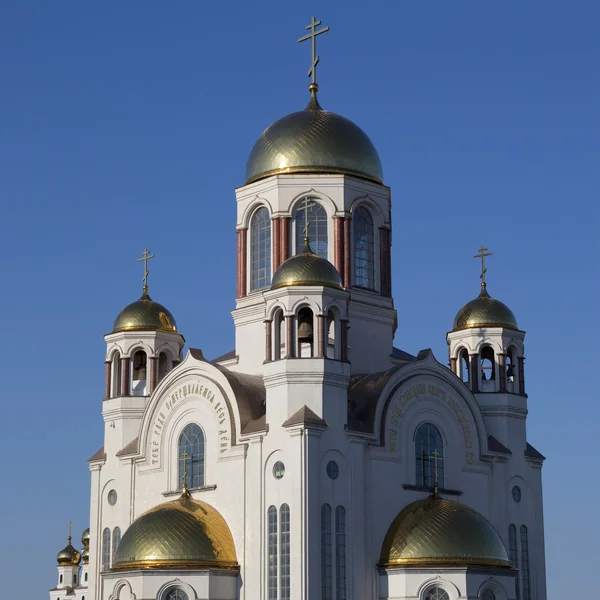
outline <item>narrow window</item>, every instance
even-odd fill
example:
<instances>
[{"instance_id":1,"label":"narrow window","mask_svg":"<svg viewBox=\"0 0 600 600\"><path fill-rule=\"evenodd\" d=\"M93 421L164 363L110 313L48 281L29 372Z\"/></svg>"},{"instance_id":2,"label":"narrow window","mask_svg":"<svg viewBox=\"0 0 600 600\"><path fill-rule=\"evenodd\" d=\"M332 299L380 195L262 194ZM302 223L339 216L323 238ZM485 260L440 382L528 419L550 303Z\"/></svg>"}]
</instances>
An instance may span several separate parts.
<instances>
[{"instance_id":1,"label":"narrow window","mask_svg":"<svg viewBox=\"0 0 600 600\"><path fill-rule=\"evenodd\" d=\"M179 440L179 447L178 456L179 462L178 477L178 490L182 487L184 471L184 463L187 463L187 485L191 488L199 488L204 487L204 465L205 461L204 450L204 435L202 429L196 424L189 424L183 431Z\"/></svg>"},{"instance_id":2,"label":"narrow window","mask_svg":"<svg viewBox=\"0 0 600 600\"><path fill-rule=\"evenodd\" d=\"M119 352L115 352L112 359L112 365L111 369L112 373L111 397L116 397L120 396L121 374L121 363L120 356Z\"/></svg>"},{"instance_id":3,"label":"narrow window","mask_svg":"<svg viewBox=\"0 0 600 600\"><path fill-rule=\"evenodd\" d=\"M314 318L312 310L308 307L304 307L299 310L297 319L298 325L297 335L298 347L297 356L302 357L314 357Z\"/></svg>"},{"instance_id":4,"label":"narrow window","mask_svg":"<svg viewBox=\"0 0 600 600\"><path fill-rule=\"evenodd\" d=\"M492 348L486 345L481 352L481 365L482 381L491 381L495 380L495 361L494 352Z\"/></svg>"},{"instance_id":5,"label":"narrow window","mask_svg":"<svg viewBox=\"0 0 600 600\"><path fill-rule=\"evenodd\" d=\"M354 286L374 290L374 235L373 220L368 210L363 207L358 207L353 213L353 230L354 252L353 262L354 268Z\"/></svg>"},{"instance_id":6,"label":"narrow window","mask_svg":"<svg viewBox=\"0 0 600 600\"><path fill-rule=\"evenodd\" d=\"M311 199L308 199L309 203L308 216L308 235L312 251L317 255L326 259L328 258L328 234L327 229L328 221L325 209L318 203ZM296 254L301 252L304 246L304 239L306 236L306 211L299 206L294 213ZM299 204L304 206L304 201Z\"/></svg>"},{"instance_id":7,"label":"narrow window","mask_svg":"<svg viewBox=\"0 0 600 600\"><path fill-rule=\"evenodd\" d=\"M346 600L346 513L343 506L336 507L336 546L335 550L336 568L336 600Z\"/></svg>"},{"instance_id":8,"label":"narrow window","mask_svg":"<svg viewBox=\"0 0 600 600\"><path fill-rule=\"evenodd\" d=\"M522 525L520 528L521 548L521 566L522 588L522 600L531 600L530 572L529 565L528 542L528 531L526 526Z\"/></svg>"},{"instance_id":9,"label":"narrow window","mask_svg":"<svg viewBox=\"0 0 600 600\"><path fill-rule=\"evenodd\" d=\"M280 534L279 538L280 556L280 585L280 600L290 600L290 514L290 510L288 504L283 504L280 509Z\"/></svg>"},{"instance_id":10,"label":"narrow window","mask_svg":"<svg viewBox=\"0 0 600 600\"><path fill-rule=\"evenodd\" d=\"M326 339L325 350L326 348L325 357L338 360L341 358L340 345L338 344L336 349L336 329L339 322L336 318L334 312L329 310L326 319Z\"/></svg>"},{"instance_id":11,"label":"narrow window","mask_svg":"<svg viewBox=\"0 0 600 600\"><path fill-rule=\"evenodd\" d=\"M322 600L332 600L332 512L330 504L323 504L321 514L321 550L322 572Z\"/></svg>"},{"instance_id":12,"label":"narrow window","mask_svg":"<svg viewBox=\"0 0 600 600\"><path fill-rule=\"evenodd\" d=\"M438 429L433 425L429 423L425 423L420 425L416 432L415 438L416 480L416 485L427 488L434 488L436 469L439 489L444 487L444 453L442 437Z\"/></svg>"},{"instance_id":13,"label":"narrow window","mask_svg":"<svg viewBox=\"0 0 600 600\"><path fill-rule=\"evenodd\" d=\"M509 348L507 352L505 365L506 371L507 391L515 393L517 392L516 377L516 365L515 354L513 348Z\"/></svg>"},{"instance_id":14,"label":"narrow window","mask_svg":"<svg viewBox=\"0 0 600 600\"><path fill-rule=\"evenodd\" d=\"M269 286L271 282L271 222L268 210L264 206L254 213L251 224L251 291L262 289Z\"/></svg>"},{"instance_id":15,"label":"narrow window","mask_svg":"<svg viewBox=\"0 0 600 600\"><path fill-rule=\"evenodd\" d=\"M59 577L59 583L62 584L63 582L63 577L62 573Z\"/></svg>"},{"instance_id":16,"label":"narrow window","mask_svg":"<svg viewBox=\"0 0 600 600\"><path fill-rule=\"evenodd\" d=\"M147 369L147 357L145 351L136 351L133 356L132 363L132 395L137 396L141 396L146 395Z\"/></svg>"},{"instance_id":17,"label":"narrow window","mask_svg":"<svg viewBox=\"0 0 600 600\"><path fill-rule=\"evenodd\" d=\"M277 600L278 592L278 583L277 579L278 569L278 559L277 514L277 510L275 506L270 506L268 510L268 585L268 600Z\"/></svg>"},{"instance_id":18,"label":"narrow window","mask_svg":"<svg viewBox=\"0 0 600 600\"><path fill-rule=\"evenodd\" d=\"M459 360L460 377L463 382L468 383L470 379L469 358L468 350L464 349L460 351Z\"/></svg>"},{"instance_id":19,"label":"narrow window","mask_svg":"<svg viewBox=\"0 0 600 600\"><path fill-rule=\"evenodd\" d=\"M514 568L518 568L518 552L517 533L515 524L509 524L509 557L510 563ZM521 600L520 595L519 577L517 576L515 580L516 592L516 600Z\"/></svg>"},{"instance_id":20,"label":"narrow window","mask_svg":"<svg viewBox=\"0 0 600 600\"><path fill-rule=\"evenodd\" d=\"M88 574L86 571L85 576L85 582L89 581L88 580Z\"/></svg>"},{"instance_id":21,"label":"narrow window","mask_svg":"<svg viewBox=\"0 0 600 600\"><path fill-rule=\"evenodd\" d=\"M77 575L75 574L73 574L72 578L72 582L74 585L77 584Z\"/></svg>"},{"instance_id":22,"label":"narrow window","mask_svg":"<svg viewBox=\"0 0 600 600\"><path fill-rule=\"evenodd\" d=\"M120 542L121 536L121 531L119 527L114 527L112 535L112 553L111 564L114 564L116 556L118 546Z\"/></svg>"},{"instance_id":23,"label":"narrow window","mask_svg":"<svg viewBox=\"0 0 600 600\"><path fill-rule=\"evenodd\" d=\"M110 562L111 556L110 547L111 533L109 528L105 528L103 531L102 542L102 570L106 571L110 569Z\"/></svg>"},{"instance_id":24,"label":"narrow window","mask_svg":"<svg viewBox=\"0 0 600 600\"><path fill-rule=\"evenodd\" d=\"M168 371L168 356L165 352L161 352L159 356L158 365L158 380L159 382L164 378Z\"/></svg>"}]
</instances>

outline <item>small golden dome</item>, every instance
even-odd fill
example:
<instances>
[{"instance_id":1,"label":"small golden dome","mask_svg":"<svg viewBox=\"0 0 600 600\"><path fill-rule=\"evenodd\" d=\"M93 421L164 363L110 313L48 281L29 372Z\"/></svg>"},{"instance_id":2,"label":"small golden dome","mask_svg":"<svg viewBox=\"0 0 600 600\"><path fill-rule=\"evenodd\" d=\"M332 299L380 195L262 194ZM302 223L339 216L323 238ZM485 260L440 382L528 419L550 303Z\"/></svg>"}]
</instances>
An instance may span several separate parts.
<instances>
[{"instance_id":1,"label":"small golden dome","mask_svg":"<svg viewBox=\"0 0 600 600\"><path fill-rule=\"evenodd\" d=\"M57 563L62 566L79 565L81 559L81 555L78 550L73 547L71 543L71 536L69 536L68 541L68 545L57 554Z\"/></svg>"},{"instance_id":2,"label":"small golden dome","mask_svg":"<svg viewBox=\"0 0 600 600\"><path fill-rule=\"evenodd\" d=\"M478 297L464 305L458 312L454 320L452 331L456 331L466 329L478 327L502 327L515 330L518 330L517 320L514 314L504 303L489 296L484 282Z\"/></svg>"},{"instance_id":3,"label":"small golden dome","mask_svg":"<svg viewBox=\"0 0 600 600\"><path fill-rule=\"evenodd\" d=\"M310 285L331 287L339 289L343 288L342 280L340 275L336 268L327 260L318 256L313 253L307 240L302 251L281 264L274 274L271 285L271 289L276 289L281 287L292 286Z\"/></svg>"},{"instance_id":4,"label":"small golden dome","mask_svg":"<svg viewBox=\"0 0 600 600\"><path fill-rule=\"evenodd\" d=\"M84 547L87 548L89 547L90 535L90 531L88 527L82 534L81 541Z\"/></svg>"},{"instance_id":5,"label":"small golden dome","mask_svg":"<svg viewBox=\"0 0 600 600\"><path fill-rule=\"evenodd\" d=\"M365 178L378 183L382 183L383 173L380 159L376 149L366 133L351 121L339 115L323 110L316 99L316 85L306 109L287 115L274 123L266 129L254 145L248 160L246 170L246 184L275 174L290 173L332 173L353 175Z\"/></svg>"},{"instance_id":6,"label":"small golden dome","mask_svg":"<svg viewBox=\"0 0 600 600\"><path fill-rule=\"evenodd\" d=\"M86 547L82 550L81 555L83 565L84 564L88 564L89 562L89 549L90 548Z\"/></svg>"},{"instance_id":7,"label":"small golden dome","mask_svg":"<svg viewBox=\"0 0 600 600\"><path fill-rule=\"evenodd\" d=\"M224 519L218 511L206 503L194 500L187 492L176 500L159 505L148 511L135 520L124 534L118 547L113 567L114 570L144 569L194 569L205 568L235 570L239 569L232 535Z\"/></svg>"},{"instance_id":8,"label":"small golden dome","mask_svg":"<svg viewBox=\"0 0 600 600\"><path fill-rule=\"evenodd\" d=\"M497 531L486 518L473 509L459 503L434 496L412 503L400 512L389 529L383 544L380 565L385 568L394 568L416 566L470 566L504 568L510 567L506 549Z\"/></svg>"},{"instance_id":9,"label":"small golden dome","mask_svg":"<svg viewBox=\"0 0 600 600\"><path fill-rule=\"evenodd\" d=\"M139 300L128 305L121 311L115 320L112 333L124 331L162 331L176 333L177 329L176 323L172 314L162 305L152 300L148 294L146 286Z\"/></svg>"}]
</instances>

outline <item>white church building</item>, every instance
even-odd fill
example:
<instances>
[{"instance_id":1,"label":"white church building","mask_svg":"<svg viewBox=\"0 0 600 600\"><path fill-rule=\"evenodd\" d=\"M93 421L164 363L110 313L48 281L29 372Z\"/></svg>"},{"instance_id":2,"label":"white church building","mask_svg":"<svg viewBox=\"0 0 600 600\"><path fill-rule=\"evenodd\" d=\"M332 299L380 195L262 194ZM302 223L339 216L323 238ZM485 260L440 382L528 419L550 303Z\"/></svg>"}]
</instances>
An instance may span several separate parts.
<instances>
[{"instance_id":1,"label":"white church building","mask_svg":"<svg viewBox=\"0 0 600 600\"><path fill-rule=\"evenodd\" d=\"M546 600L541 468L545 458L526 441L527 404L524 332L511 310L487 292L482 246L481 292L448 320L449 361L424 349L415 357L393 346L397 320L391 284L391 189L385 185L380 157L368 136L350 120L321 108L317 99L314 44L319 23L313 19L307 36L314 45L308 106L273 123L257 140L248 159L245 184L237 190L237 295L234 312L235 350L211 361L187 343L168 309L150 298L146 284L140 299L122 309L106 339L103 446L90 458L91 486L90 522L79 551L70 543L58 555L58 582L50 592L50 600Z\"/></svg>"}]
</instances>

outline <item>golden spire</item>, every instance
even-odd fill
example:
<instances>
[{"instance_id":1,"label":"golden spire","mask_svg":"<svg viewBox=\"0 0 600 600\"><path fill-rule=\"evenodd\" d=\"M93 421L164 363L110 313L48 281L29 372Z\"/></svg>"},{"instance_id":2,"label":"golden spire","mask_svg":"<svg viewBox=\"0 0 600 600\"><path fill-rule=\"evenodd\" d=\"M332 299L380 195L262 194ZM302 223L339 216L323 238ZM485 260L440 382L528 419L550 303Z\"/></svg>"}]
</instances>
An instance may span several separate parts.
<instances>
[{"instance_id":1,"label":"golden spire","mask_svg":"<svg viewBox=\"0 0 600 600\"><path fill-rule=\"evenodd\" d=\"M183 461L184 467L182 481L182 497L189 497L190 495L187 485L187 461L192 460L192 456L188 455L186 451L184 451L180 459L178 460Z\"/></svg>"},{"instance_id":2,"label":"golden spire","mask_svg":"<svg viewBox=\"0 0 600 600\"><path fill-rule=\"evenodd\" d=\"M313 16L310 24L306 26L306 30L310 30L310 33L298 39L298 42L302 42L311 39L311 66L308 72L308 76L311 77L311 82L309 86L309 90L312 95L307 108L311 110L320 110L321 108L318 103L316 95L319 88L316 79L316 68L319 62L320 58L317 54L316 49L316 39L318 35L325 33L329 31L329 25L317 31L317 27L321 25L321 21L317 19Z\"/></svg>"},{"instance_id":3,"label":"golden spire","mask_svg":"<svg viewBox=\"0 0 600 600\"><path fill-rule=\"evenodd\" d=\"M148 261L156 257L150 254L150 252L146 247L142 254L141 258L137 259L137 262L144 262L144 266L143 289L143 294L146 295L148 294L148 277L149 273L148 268Z\"/></svg>"},{"instance_id":4,"label":"golden spire","mask_svg":"<svg viewBox=\"0 0 600 600\"><path fill-rule=\"evenodd\" d=\"M478 251L479 253L472 258L481 258L481 273L480 275L482 291L485 291L486 289L485 275L488 269L485 266L485 257L494 255L490 251L489 253L487 248L482 245Z\"/></svg>"}]
</instances>

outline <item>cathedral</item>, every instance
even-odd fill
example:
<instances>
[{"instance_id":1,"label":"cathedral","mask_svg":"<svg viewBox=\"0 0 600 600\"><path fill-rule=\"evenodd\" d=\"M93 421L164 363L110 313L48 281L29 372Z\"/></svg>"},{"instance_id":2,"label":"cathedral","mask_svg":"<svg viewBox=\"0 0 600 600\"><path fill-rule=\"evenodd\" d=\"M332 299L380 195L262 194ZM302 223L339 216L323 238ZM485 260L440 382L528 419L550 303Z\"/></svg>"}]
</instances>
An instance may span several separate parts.
<instances>
[{"instance_id":1,"label":"cathedral","mask_svg":"<svg viewBox=\"0 0 600 600\"><path fill-rule=\"evenodd\" d=\"M76 549L71 538L57 557L57 581L49 600L546 600L541 469L545 458L526 440L527 401L524 330L512 311L488 292L485 263L488 248L480 247L481 277L479 293L448 320L448 357L436 357L426 348L415 356L393 346L397 323L391 276L392 213L390 188L386 186L379 154L367 134L349 119L323 109L318 100L316 40L329 29L313 18L304 38L313 47L307 108L284 116L260 134L247 161L245 183L235 190L237 205L237 291L234 311L235 349L213 360L186 342L173 314L149 295L147 249L143 253L144 283L141 297L120 311L106 340L103 445L88 461L91 474L90 523Z\"/></svg>"}]
</instances>

